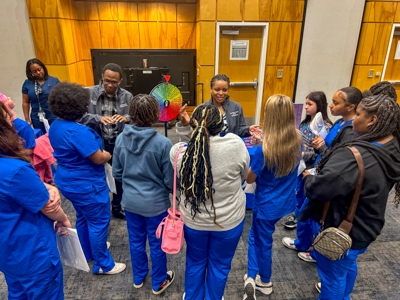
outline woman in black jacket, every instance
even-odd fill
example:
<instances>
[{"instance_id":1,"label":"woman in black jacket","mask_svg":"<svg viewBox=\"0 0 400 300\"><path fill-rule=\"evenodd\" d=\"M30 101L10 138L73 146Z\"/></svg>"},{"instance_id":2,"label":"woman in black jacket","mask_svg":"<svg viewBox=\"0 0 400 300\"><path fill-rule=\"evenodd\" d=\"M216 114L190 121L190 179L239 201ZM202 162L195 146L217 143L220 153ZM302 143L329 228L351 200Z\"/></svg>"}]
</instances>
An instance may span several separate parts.
<instances>
[{"instance_id":1,"label":"woman in black jacket","mask_svg":"<svg viewBox=\"0 0 400 300\"><path fill-rule=\"evenodd\" d=\"M319 220L324 202L331 201L324 227L338 227L347 214L354 192L358 175L358 165L351 151L345 147L351 145L358 149L362 156L365 167L364 180L350 235L353 241L351 248L342 259L335 261L330 260L317 252L316 256L318 271L322 283L317 285L321 292L319 299L349 299L357 276L357 267L356 260L358 255L364 253L369 245L376 239L384 225L384 217L388 195L391 188L395 185L396 195L395 200L398 204L400 197L400 149L399 145L400 137L400 110L398 104L391 98L385 95L378 95L365 98L358 105L356 115L353 122L353 130L359 136L351 141L337 145L334 149L321 159L315 176L310 176L308 171L303 172L306 196L315 204L313 210L307 212L315 220Z\"/></svg>"}]
</instances>

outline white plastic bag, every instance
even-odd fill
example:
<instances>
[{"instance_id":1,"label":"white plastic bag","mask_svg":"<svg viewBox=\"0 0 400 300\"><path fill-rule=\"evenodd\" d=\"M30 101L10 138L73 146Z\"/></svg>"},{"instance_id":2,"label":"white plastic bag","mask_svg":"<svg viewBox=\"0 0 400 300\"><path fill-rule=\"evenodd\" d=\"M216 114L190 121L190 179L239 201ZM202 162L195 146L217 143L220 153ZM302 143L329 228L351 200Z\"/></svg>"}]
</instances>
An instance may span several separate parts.
<instances>
[{"instance_id":1,"label":"white plastic bag","mask_svg":"<svg viewBox=\"0 0 400 300\"><path fill-rule=\"evenodd\" d=\"M117 193L116 189L115 180L112 174L112 168L110 164L106 163L105 165L106 179L107 184L111 193L115 194Z\"/></svg>"},{"instance_id":2,"label":"white plastic bag","mask_svg":"<svg viewBox=\"0 0 400 300\"><path fill-rule=\"evenodd\" d=\"M297 176L298 176L306 169L306 165L303 159L301 159L298 167L298 171Z\"/></svg>"},{"instance_id":3,"label":"white plastic bag","mask_svg":"<svg viewBox=\"0 0 400 300\"><path fill-rule=\"evenodd\" d=\"M315 116L313 120L310 124L310 128L315 135L319 135L320 136L324 139L325 138L327 134L323 118L321 112L318 112Z\"/></svg>"},{"instance_id":4,"label":"white plastic bag","mask_svg":"<svg viewBox=\"0 0 400 300\"><path fill-rule=\"evenodd\" d=\"M255 194L256 184L255 182L251 184L250 184L245 181L244 180L244 184L242 186L244 190L245 193L248 194Z\"/></svg>"},{"instance_id":5,"label":"white plastic bag","mask_svg":"<svg viewBox=\"0 0 400 300\"><path fill-rule=\"evenodd\" d=\"M84 254L78 237L76 229L61 227L58 231L56 236L57 246L60 254L61 260L64 265L88 272L91 271L89 267ZM60 235L60 231L67 231L69 235Z\"/></svg>"}]
</instances>

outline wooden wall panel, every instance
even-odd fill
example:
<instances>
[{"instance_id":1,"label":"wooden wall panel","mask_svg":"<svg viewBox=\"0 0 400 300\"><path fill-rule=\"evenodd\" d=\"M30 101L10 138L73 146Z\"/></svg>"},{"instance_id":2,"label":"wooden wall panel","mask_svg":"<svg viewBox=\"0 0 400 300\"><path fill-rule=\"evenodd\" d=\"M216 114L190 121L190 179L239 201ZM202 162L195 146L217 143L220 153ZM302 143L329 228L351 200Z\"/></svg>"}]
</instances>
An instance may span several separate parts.
<instances>
[{"instance_id":1,"label":"wooden wall panel","mask_svg":"<svg viewBox=\"0 0 400 300\"><path fill-rule=\"evenodd\" d=\"M68 67L65 65L58 65L46 64L46 68L48 69L48 73L52 76L58 77L57 78L61 81L69 81L69 74Z\"/></svg>"},{"instance_id":2,"label":"wooden wall panel","mask_svg":"<svg viewBox=\"0 0 400 300\"><path fill-rule=\"evenodd\" d=\"M65 54L65 64L71 64L77 62L75 50L76 46L74 42L74 39L72 27L71 20L68 20L63 19L59 20L61 28L63 44L63 51Z\"/></svg>"},{"instance_id":3,"label":"wooden wall panel","mask_svg":"<svg viewBox=\"0 0 400 300\"><path fill-rule=\"evenodd\" d=\"M86 86L92 86L98 83L94 83L93 70L91 59L90 61L86 60L84 60L83 63L84 67L84 71L86 80ZM80 70L82 70L81 68Z\"/></svg>"},{"instance_id":4,"label":"wooden wall panel","mask_svg":"<svg viewBox=\"0 0 400 300\"><path fill-rule=\"evenodd\" d=\"M138 12L137 3L127 2L118 2L118 19L121 21L130 21L130 22L139 20L138 19Z\"/></svg>"},{"instance_id":5,"label":"wooden wall panel","mask_svg":"<svg viewBox=\"0 0 400 300\"><path fill-rule=\"evenodd\" d=\"M120 48L119 28L119 24L118 21L99 21L100 34L101 44L101 48Z\"/></svg>"},{"instance_id":6,"label":"wooden wall panel","mask_svg":"<svg viewBox=\"0 0 400 300\"><path fill-rule=\"evenodd\" d=\"M138 22L120 22L119 24L120 46L122 48L140 48L140 44L139 27Z\"/></svg>"},{"instance_id":7,"label":"wooden wall panel","mask_svg":"<svg viewBox=\"0 0 400 300\"><path fill-rule=\"evenodd\" d=\"M176 4L166 3L138 3L138 17L139 21L167 21L176 22Z\"/></svg>"},{"instance_id":8,"label":"wooden wall panel","mask_svg":"<svg viewBox=\"0 0 400 300\"><path fill-rule=\"evenodd\" d=\"M176 23L158 22L157 25L157 30L160 48L166 48L175 49L178 47L177 36L177 28Z\"/></svg>"},{"instance_id":9,"label":"wooden wall panel","mask_svg":"<svg viewBox=\"0 0 400 300\"><path fill-rule=\"evenodd\" d=\"M196 20L196 4L177 4L177 22L195 22Z\"/></svg>"},{"instance_id":10,"label":"wooden wall panel","mask_svg":"<svg viewBox=\"0 0 400 300\"><path fill-rule=\"evenodd\" d=\"M394 17L394 21L395 23L399 23L400 21L400 3L398 3L397 6L396 12Z\"/></svg>"},{"instance_id":11,"label":"wooden wall panel","mask_svg":"<svg viewBox=\"0 0 400 300\"><path fill-rule=\"evenodd\" d=\"M160 48L160 44L159 42L157 28L157 22L139 22L139 28L140 44L140 48Z\"/></svg>"},{"instance_id":12,"label":"wooden wall panel","mask_svg":"<svg viewBox=\"0 0 400 300\"><path fill-rule=\"evenodd\" d=\"M216 28L215 22L201 21L200 24L200 48L198 48L197 56L197 60L200 65L214 65L215 59L215 32Z\"/></svg>"},{"instance_id":13,"label":"wooden wall panel","mask_svg":"<svg viewBox=\"0 0 400 300\"><path fill-rule=\"evenodd\" d=\"M397 3L393 2L367 2L365 8L363 22L393 22L394 16L396 11Z\"/></svg>"},{"instance_id":14,"label":"wooden wall panel","mask_svg":"<svg viewBox=\"0 0 400 300\"><path fill-rule=\"evenodd\" d=\"M196 38L196 23L179 23L178 26L178 49L195 49L196 47L196 41L195 36Z\"/></svg>"},{"instance_id":15,"label":"wooden wall panel","mask_svg":"<svg viewBox=\"0 0 400 300\"><path fill-rule=\"evenodd\" d=\"M81 36L82 50L83 59L87 59L91 60L91 58L90 49L95 48L101 48L102 46L101 47L100 31L99 22L95 21L78 21L78 25L80 32Z\"/></svg>"},{"instance_id":16,"label":"wooden wall panel","mask_svg":"<svg viewBox=\"0 0 400 300\"><path fill-rule=\"evenodd\" d=\"M271 8L270 21L302 21L303 17L304 4L304 0L271 0Z\"/></svg>"},{"instance_id":17,"label":"wooden wall panel","mask_svg":"<svg viewBox=\"0 0 400 300\"><path fill-rule=\"evenodd\" d=\"M244 21L269 21L270 17L271 5L271 0L246 0L244 3L244 18L243 16Z\"/></svg>"},{"instance_id":18,"label":"wooden wall panel","mask_svg":"<svg viewBox=\"0 0 400 300\"><path fill-rule=\"evenodd\" d=\"M31 18L58 18L58 15L57 2L55 1L31 0L27 0L28 13Z\"/></svg>"},{"instance_id":19,"label":"wooden wall panel","mask_svg":"<svg viewBox=\"0 0 400 300\"><path fill-rule=\"evenodd\" d=\"M158 12L158 21L165 22L176 22L177 20L177 6L176 4L166 3L159 3Z\"/></svg>"},{"instance_id":20,"label":"wooden wall panel","mask_svg":"<svg viewBox=\"0 0 400 300\"><path fill-rule=\"evenodd\" d=\"M98 8L99 20L110 21L110 20L115 21L117 21L119 16L118 7L118 3L116 2L98 2L97 4Z\"/></svg>"},{"instance_id":21,"label":"wooden wall panel","mask_svg":"<svg viewBox=\"0 0 400 300\"><path fill-rule=\"evenodd\" d=\"M199 4L198 8L199 8L198 16L198 20L203 21L212 21L216 20L217 14L217 4L215 0L199 0Z\"/></svg>"},{"instance_id":22,"label":"wooden wall panel","mask_svg":"<svg viewBox=\"0 0 400 300\"><path fill-rule=\"evenodd\" d=\"M242 21L243 17L243 11L244 7L243 0L231 1L233 0L218 0L217 3L217 20L220 21Z\"/></svg>"},{"instance_id":23,"label":"wooden wall panel","mask_svg":"<svg viewBox=\"0 0 400 300\"><path fill-rule=\"evenodd\" d=\"M44 64L65 64L66 60L63 41L63 37L61 27L60 20L56 19L31 19L30 21L34 45L36 53L37 58L43 61Z\"/></svg>"},{"instance_id":24,"label":"wooden wall panel","mask_svg":"<svg viewBox=\"0 0 400 300\"><path fill-rule=\"evenodd\" d=\"M199 74L197 77L197 82L202 83L203 83L204 89L204 98L202 101L202 96L201 87L199 84L197 87L197 103L199 104L203 102L205 102L209 100L211 96L210 82L212 78L215 74L215 70L214 66L200 66L199 69Z\"/></svg>"},{"instance_id":25,"label":"wooden wall panel","mask_svg":"<svg viewBox=\"0 0 400 300\"><path fill-rule=\"evenodd\" d=\"M302 23L298 22L271 22L269 25L268 41L267 52L267 65L297 65L298 54L300 43L300 38Z\"/></svg>"},{"instance_id":26,"label":"wooden wall panel","mask_svg":"<svg viewBox=\"0 0 400 300\"><path fill-rule=\"evenodd\" d=\"M99 16L98 11L97 2L91 1L92 2L82 1L75 1L75 3L74 3L78 21L79 20L99 20Z\"/></svg>"},{"instance_id":27,"label":"wooden wall panel","mask_svg":"<svg viewBox=\"0 0 400 300\"><path fill-rule=\"evenodd\" d=\"M73 63L68 65L67 66L67 67L69 79L70 82L81 84L82 81L86 79L79 76L79 72L77 67L77 63Z\"/></svg>"},{"instance_id":28,"label":"wooden wall panel","mask_svg":"<svg viewBox=\"0 0 400 300\"><path fill-rule=\"evenodd\" d=\"M77 61L79 61L83 60L83 53L81 35L79 25L77 20L71 20L72 34L73 41L76 60Z\"/></svg>"},{"instance_id":29,"label":"wooden wall panel","mask_svg":"<svg viewBox=\"0 0 400 300\"><path fill-rule=\"evenodd\" d=\"M384 62L390 37L391 30L392 28L392 24L386 23L364 23L362 27L360 37L356 59L356 64L383 64Z\"/></svg>"},{"instance_id":30,"label":"wooden wall panel","mask_svg":"<svg viewBox=\"0 0 400 300\"><path fill-rule=\"evenodd\" d=\"M376 73L379 72L382 74L383 65L367 65L365 66L355 66L353 72L353 77L351 83L351 85L356 87L360 89L362 91L367 90L373 85L380 81L381 81L381 76L375 76ZM373 69L374 71L374 75L372 78L368 78L369 70L370 70Z\"/></svg>"}]
</instances>

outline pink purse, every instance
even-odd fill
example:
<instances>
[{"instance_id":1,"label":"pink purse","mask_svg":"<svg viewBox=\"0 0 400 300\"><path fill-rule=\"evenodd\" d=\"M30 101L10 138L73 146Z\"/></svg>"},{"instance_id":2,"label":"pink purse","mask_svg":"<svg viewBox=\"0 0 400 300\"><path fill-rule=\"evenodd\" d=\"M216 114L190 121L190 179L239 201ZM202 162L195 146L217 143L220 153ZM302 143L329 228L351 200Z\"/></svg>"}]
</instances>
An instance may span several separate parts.
<instances>
[{"instance_id":1,"label":"pink purse","mask_svg":"<svg viewBox=\"0 0 400 300\"><path fill-rule=\"evenodd\" d=\"M184 233L183 228L184 224L182 220L181 213L179 210L176 210L176 189L177 167L177 163L179 154L184 146L181 146L178 150L175 157L174 164L174 181L173 185L172 208L168 208L168 214L162 221L159 225L156 231L156 237L158 238L162 237L161 249L168 254L176 254L180 251L183 244L184 238Z\"/></svg>"}]
</instances>

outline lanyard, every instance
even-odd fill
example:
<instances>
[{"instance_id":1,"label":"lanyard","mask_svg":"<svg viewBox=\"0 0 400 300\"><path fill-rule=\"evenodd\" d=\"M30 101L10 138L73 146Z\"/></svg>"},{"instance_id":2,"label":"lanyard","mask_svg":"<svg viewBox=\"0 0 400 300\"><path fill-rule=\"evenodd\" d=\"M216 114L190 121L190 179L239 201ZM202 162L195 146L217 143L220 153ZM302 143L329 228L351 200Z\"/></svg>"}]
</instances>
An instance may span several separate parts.
<instances>
[{"instance_id":1,"label":"lanyard","mask_svg":"<svg viewBox=\"0 0 400 300\"><path fill-rule=\"evenodd\" d=\"M43 110L41 106L39 95L42 93L42 88L39 84L39 87L38 84L36 80L35 81L34 86L35 94L36 94L39 106L39 111L41 111L42 113ZM42 85L44 85L45 81L44 81Z\"/></svg>"}]
</instances>

